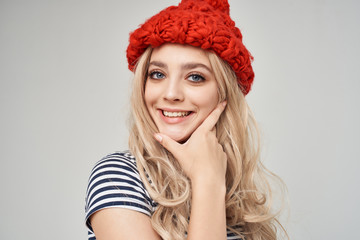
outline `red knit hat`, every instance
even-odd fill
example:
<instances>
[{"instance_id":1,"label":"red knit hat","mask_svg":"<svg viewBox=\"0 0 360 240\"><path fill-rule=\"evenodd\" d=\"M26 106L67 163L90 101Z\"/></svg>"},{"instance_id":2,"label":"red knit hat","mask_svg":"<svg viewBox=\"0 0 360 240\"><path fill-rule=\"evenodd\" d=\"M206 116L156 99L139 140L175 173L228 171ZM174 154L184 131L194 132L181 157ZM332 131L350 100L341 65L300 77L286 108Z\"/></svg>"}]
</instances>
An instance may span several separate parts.
<instances>
[{"instance_id":1,"label":"red knit hat","mask_svg":"<svg viewBox=\"0 0 360 240\"><path fill-rule=\"evenodd\" d=\"M253 58L242 42L242 36L240 30L236 27L234 22L229 15L229 5L227 0L184 0L177 6L170 6L149 19L136 30L130 34L129 45L127 49L127 57L130 71L133 71L138 59L150 45L154 48L166 43L174 43L187 44L207 50L211 50L230 65L237 76L239 86L245 95L250 91L254 76L251 64Z\"/></svg>"}]
</instances>

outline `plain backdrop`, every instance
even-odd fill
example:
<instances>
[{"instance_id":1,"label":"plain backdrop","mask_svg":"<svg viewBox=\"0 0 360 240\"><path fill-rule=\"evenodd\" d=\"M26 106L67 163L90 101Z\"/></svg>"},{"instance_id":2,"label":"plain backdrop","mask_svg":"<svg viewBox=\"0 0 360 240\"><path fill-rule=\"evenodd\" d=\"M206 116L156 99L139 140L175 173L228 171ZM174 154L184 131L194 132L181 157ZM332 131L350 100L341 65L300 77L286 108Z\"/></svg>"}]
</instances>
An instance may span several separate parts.
<instances>
[{"instance_id":1,"label":"plain backdrop","mask_svg":"<svg viewBox=\"0 0 360 240\"><path fill-rule=\"evenodd\" d=\"M128 104L131 74L127 67L125 55L129 33L148 18L167 6L178 4L179 0L135 0L129 1L99 0L0 0L0 7L0 181L0 239L53 239L86 239L86 230L84 222L84 200L88 177L94 163L107 154L115 151L127 149L127 128ZM265 165L281 177L287 184L289 196L290 214L286 223L291 239L321 240L350 239L360 239L358 227L360 220L360 196L359 191L360 145L360 96L360 61L359 2L348 0L275 0L271 1L241 0L229 0L232 17L243 34L245 43L255 58L253 65L256 75L252 91L247 97L261 128L263 148L262 157Z\"/></svg>"}]
</instances>

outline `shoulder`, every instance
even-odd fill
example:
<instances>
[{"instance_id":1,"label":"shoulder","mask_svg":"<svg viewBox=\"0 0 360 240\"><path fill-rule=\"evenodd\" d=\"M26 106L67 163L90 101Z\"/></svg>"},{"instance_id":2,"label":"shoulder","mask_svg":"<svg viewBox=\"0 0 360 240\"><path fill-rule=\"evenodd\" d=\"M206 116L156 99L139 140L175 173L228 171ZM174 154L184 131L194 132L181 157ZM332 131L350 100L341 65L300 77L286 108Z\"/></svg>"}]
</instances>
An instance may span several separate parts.
<instances>
[{"instance_id":1,"label":"shoulder","mask_svg":"<svg viewBox=\"0 0 360 240\"><path fill-rule=\"evenodd\" d=\"M114 188L115 186L119 187L119 183L123 183L121 185L125 187L124 184L126 183L134 187L143 187L143 184L136 166L136 162L134 157L128 152L117 152L108 155L103 158L97 162L91 172L88 183L87 193L87 197L94 197L94 194L98 193L105 190Z\"/></svg>"},{"instance_id":2,"label":"shoulder","mask_svg":"<svg viewBox=\"0 0 360 240\"><path fill-rule=\"evenodd\" d=\"M106 156L96 163L90 174L86 195L86 204L85 208L87 225L91 231L91 227L89 219L92 214L102 209L114 207L124 208L143 213L149 216L153 213L156 206L156 204L150 197L141 179L137 169L135 157L128 151L116 152Z\"/></svg>"},{"instance_id":3,"label":"shoulder","mask_svg":"<svg viewBox=\"0 0 360 240\"><path fill-rule=\"evenodd\" d=\"M89 184L93 182L94 179L96 179L101 176L106 176L110 174L119 173L119 171L126 174L135 175L135 176L139 174L136 166L136 162L135 157L131 155L129 151L125 151L123 152L117 152L110 154L106 156L96 163L91 172L89 180Z\"/></svg>"}]
</instances>

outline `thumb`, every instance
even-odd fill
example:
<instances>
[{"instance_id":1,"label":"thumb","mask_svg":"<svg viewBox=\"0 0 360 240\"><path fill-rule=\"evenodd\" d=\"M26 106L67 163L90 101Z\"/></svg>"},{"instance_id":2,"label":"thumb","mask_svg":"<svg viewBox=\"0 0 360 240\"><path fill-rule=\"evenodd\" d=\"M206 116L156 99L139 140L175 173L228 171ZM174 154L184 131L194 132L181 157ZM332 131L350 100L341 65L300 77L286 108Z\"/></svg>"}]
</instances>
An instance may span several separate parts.
<instances>
[{"instance_id":1,"label":"thumb","mask_svg":"<svg viewBox=\"0 0 360 240\"><path fill-rule=\"evenodd\" d=\"M157 141L165 148L170 152L176 157L176 156L180 149L181 146L182 145L175 141L171 138L166 135L158 133L155 133L154 136Z\"/></svg>"}]
</instances>

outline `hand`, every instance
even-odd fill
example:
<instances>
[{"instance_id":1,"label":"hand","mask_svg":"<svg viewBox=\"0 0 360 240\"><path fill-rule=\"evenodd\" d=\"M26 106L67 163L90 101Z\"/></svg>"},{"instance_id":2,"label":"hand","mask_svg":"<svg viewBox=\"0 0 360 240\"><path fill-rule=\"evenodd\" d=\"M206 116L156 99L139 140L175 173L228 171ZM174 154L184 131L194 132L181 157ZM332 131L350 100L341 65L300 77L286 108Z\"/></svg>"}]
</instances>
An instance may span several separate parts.
<instances>
[{"instance_id":1,"label":"hand","mask_svg":"<svg viewBox=\"0 0 360 240\"><path fill-rule=\"evenodd\" d=\"M185 173L190 179L192 183L202 181L208 183L216 183L225 184L225 177L227 162L227 156L222 147L218 142L215 125L226 106L226 102L224 102L219 104L193 133L189 139L184 144L180 144L164 134L157 133L155 136L156 140L169 151L170 151L180 164Z\"/></svg>"}]
</instances>

